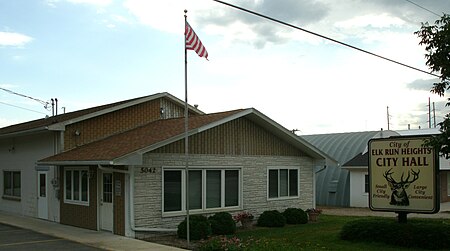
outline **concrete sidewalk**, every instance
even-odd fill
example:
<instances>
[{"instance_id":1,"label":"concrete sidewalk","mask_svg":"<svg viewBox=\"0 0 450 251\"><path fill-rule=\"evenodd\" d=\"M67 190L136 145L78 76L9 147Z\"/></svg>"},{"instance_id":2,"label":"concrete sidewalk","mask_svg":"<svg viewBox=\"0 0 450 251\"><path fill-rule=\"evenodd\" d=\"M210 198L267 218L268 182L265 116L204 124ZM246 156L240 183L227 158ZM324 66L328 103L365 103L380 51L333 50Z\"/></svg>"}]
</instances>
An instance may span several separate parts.
<instances>
[{"instance_id":1,"label":"concrete sidewalk","mask_svg":"<svg viewBox=\"0 0 450 251\"><path fill-rule=\"evenodd\" d=\"M184 250L177 248L163 245L115 235L111 233L102 231L96 231L80 228L64 225L57 223L38 219L29 217L19 216L0 211L0 222L5 224L27 229L65 239L70 240L90 246L107 250L132 250L137 251L141 250L164 251L169 251Z\"/></svg>"}]
</instances>

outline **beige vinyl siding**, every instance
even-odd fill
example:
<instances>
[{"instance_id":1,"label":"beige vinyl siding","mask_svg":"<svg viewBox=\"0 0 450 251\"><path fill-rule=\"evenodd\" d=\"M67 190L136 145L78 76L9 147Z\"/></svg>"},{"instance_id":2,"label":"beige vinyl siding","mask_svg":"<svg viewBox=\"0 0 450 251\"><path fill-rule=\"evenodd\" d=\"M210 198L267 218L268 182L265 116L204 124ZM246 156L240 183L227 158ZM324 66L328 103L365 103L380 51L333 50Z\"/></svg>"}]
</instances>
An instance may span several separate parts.
<instances>
[{"instance_id":1,"label":"beige vinyl siding","mask_svg":"<svg viewBox=\"0 0 450 251\"><path fill-rule=\"evenodd\" d=\"M189 138L189 153L194 154L213 154L236 155L245 155L252 156L257 155L280 156L305 156L305 154L296 148L270 133L266 130L245 118L240 118L216 127L194 135ZM184 153L184 140L181 140L155 150L154 153Z\"/></svg>"}]
</instances>

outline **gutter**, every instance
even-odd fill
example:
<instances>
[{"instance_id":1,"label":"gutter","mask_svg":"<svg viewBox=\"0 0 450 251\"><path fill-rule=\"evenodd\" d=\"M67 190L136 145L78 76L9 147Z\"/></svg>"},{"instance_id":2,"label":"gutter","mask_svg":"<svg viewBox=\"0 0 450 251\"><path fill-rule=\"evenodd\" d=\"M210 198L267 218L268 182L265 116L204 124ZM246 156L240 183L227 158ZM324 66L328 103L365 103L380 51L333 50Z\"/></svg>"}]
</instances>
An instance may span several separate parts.
<instances>
[{"instance_id":1,"label":"gutter","mask_svg":"<svg viewBox=\"0 0 450 251\"><path fill-rule=\"evenodd\" d=\"M322 168L317 171L314 171L313 174L313 182L312 180L313 186L313 208L316 208L317 204L316 203L316 175L321 172L325 170L327 167L326 163Z\"/></svg>"},{"instance_id":2,"label":"gutter","mask_svg":"<svg viewBox=\"0 0 450 251\"><path fill-rule=\"evenodd\" d=\"M0 138L5 138L13 136L19 136L33 134L33 133L42 131L43 132L48 130L48 127L46 126L41 126L43 127L39 127L22 131L20 131L12 132L0 135Z\"/></svg>"},{"instance_id":3,"label":"gutter","mask_svg":"<svg viewBox=\"0 0 450 251\"><path fill-rule=\"evenodd\" d=\"M135 232L176 232L177 230L178 229L158 228L153 228L137 227L135 226L134 209L134 174L133 170L122 170L110 168L103 167L99 164L98 163L98 168L103 171L108 172L116 172L121 173L128 174L129 180L129 202L130 200L128 214L130 225L131 230Z\"/></svg>"},{"instance_id":4,"label":"gutter","mask_svg":"<svg viewBox=\"0 0 450 251\"><path fill-rule=\"evenodd\" d=\"M315 174L317 174L323 171L327 168L327 165L324 165L322 168L317 171L315 171Z\"/></svg>"}]
</instances>

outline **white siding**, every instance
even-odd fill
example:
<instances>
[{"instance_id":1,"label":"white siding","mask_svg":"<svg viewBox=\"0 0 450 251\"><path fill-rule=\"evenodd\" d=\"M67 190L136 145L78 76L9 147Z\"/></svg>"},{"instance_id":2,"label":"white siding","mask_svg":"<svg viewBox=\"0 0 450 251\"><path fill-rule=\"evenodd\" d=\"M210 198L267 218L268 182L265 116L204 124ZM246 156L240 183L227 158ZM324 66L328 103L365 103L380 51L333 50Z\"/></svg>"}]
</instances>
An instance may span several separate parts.
<instances>
[{"instance_id":1,"label":"white siding","mask_svg":"<svg viewBox=\"0 0 450 251\"><path fill-rule=\"evenodd\" d=\"M368 207L368 193L365 193L365 175L369 174L368 173L367 170L350 170L350 207Z\"/></svg>"},{"instance_id":2,"label":"white siding","mask_svg":"<svg viewBox=\"0 0 450 251\"><path fill-rule=\"evenodd\" d=\"M37 160L53 155L54 150L53 143L53 137L54 133L46 132L45 133L9 138L0 139L0 210L4 211L33 217L37 217L37 177L36 164ZM16 201L2 198L4 186L3 171L6 170L21 171L21 201ZM51 182L55 177L56 172L54 168L50 167L47 178L48 177L49 219L53 221L59 221L59 203L56 197L56 190L51 186Z\"/></svg>"}]
</instances>

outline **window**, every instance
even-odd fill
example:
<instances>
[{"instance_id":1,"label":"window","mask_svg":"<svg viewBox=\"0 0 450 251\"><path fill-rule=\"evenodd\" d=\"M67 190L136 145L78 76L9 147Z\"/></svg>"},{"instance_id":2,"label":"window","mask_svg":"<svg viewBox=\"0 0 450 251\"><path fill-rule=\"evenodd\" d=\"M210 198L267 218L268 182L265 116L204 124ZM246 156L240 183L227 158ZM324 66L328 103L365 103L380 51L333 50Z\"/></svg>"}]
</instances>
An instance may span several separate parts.
<instances>
[{"instance_id":1,"label":"window","mask_svg":"<svg viewBox=\"0 0 450 251\"><path fill-rule=\"evenodd\" d=\"M198 196L202 193L202 171L200 170L190 170L189 173L189 199L190 197L189 204L189 209L192 210L198 209L202 209L202 196Z\"/></svg>"},{"instance_id":2,"label":"window","mask_svg":"<svg viewBox=\"0 0 450 251\"><path fill-rule=\"evenodd\" d=\"M369 193L369 176L367 173L365 176L364 187L364 191L365 193Z\"/></svg>"},{"instance_id":3,"label":"window","mask_svg":"<svg viewBox=\"0 0 450 251\"><path fill-rule=\"evenodd\" d=\"M14 197L19 198L21 197L21 172L19 171L5 171L3 172L4 180L4 184L3 195L6 196Z\"/></svg>"},{"instance_id":4,"label":"window","mask_svg":"<svg viewBox=\"0 0 450 251\"><path fill-rule=\"evenodd\" d=\"M189 210L201 211L205 211L239 206L240 182L240 170L236 169L205 169L193 168L193 170L189 170ZM184 203L186 200L185 182L186 178L184 169L176 169L166 168L163 173L163 212L183 212L186 207Z\"/></svg>"},{"instance_id":5,"label":"window","mask_svg":"<svg viewBox=\"0 0 450 251\"><path fill-rule=\"evenodd\" d=\"M182 200L181 202L182 194L182 172L174 170L164 171L164 187L163 185L164 193L164 211L168 212L175 211L182 211Z\"/></svg>"},{"instance_id":6,"label":"window","mask_svg":"<svg viewBox=\"0 0 450 251\"><path fill-rule=\"evenodd\" d=\"M64 194L64 202L69 203L88 205L89 199L89 188L88 184L89 178L89 173L87 168L69 168L65 169L64 176L65 185Z\"/></svg>"},{"instance_id":7,"label":"window","mask_svg":"<svg viewBox=\"0 0 450 251\"><path fill-rule=\"evenodd\" d=\"M217 208L221 207L221 177L222 171L220 170L207 170L206 173L206 207L209 208Z\"/></svg>"},{"instance_id":8,"label":"window","mask_svg":"<svg viewBox=\"0 0 450 251\"><path fill-rule=\"evenodd\" d=\"M281 198L298 197L299 179L298 172L299 174L298 168L268 168L268 198L270 199Z\"/></svg>"},{"instance_id":9,"label":"window","mask_svg":"<svg viewBox=\"0 0 450 251\"><path fill-rule=\"evenodd\" d=\"M103 173L103 191L102 189L103 194L102 195L104 204L105 203L112 203L113 201L113 193L112 189L113 185L113 174L111 173Z\"/></svg>"}]
</instances>

